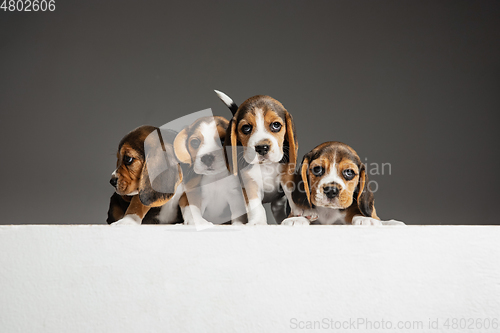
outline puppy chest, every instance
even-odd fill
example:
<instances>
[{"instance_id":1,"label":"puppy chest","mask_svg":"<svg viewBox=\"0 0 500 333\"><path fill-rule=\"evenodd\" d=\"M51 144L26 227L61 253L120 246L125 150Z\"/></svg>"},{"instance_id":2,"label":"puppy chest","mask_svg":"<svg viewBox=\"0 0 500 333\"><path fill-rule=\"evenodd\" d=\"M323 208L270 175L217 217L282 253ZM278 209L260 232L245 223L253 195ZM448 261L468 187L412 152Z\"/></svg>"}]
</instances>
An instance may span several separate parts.
<instances>
[{"instance_id":1,"label":"puppy chest","mask_svg":"<svg viewBox=\"0 0 500 333\"><path fill-rule=\"evenodd\" d=\"M279 192L280 186L280 177L282 165L280 164L275 163L271 164L266 164L254 165L249 175L252 179L258 186L260 190L263 197L263 201L267 202L274 199Z\"/></svg>"},{"instance_id":2,"label":"puppy chest","mask_svg":"<svg viewBox=\"0 0 500 333\"><path fill-rule=\"evenodd\" d=\"M345 218L346 214L345 212L338 209L335 209L323 207L316 207L316 208L318 215L318 220L315 222L322 224L328 225L333 224L346 224Z\"/></svg>"}]
</instances>

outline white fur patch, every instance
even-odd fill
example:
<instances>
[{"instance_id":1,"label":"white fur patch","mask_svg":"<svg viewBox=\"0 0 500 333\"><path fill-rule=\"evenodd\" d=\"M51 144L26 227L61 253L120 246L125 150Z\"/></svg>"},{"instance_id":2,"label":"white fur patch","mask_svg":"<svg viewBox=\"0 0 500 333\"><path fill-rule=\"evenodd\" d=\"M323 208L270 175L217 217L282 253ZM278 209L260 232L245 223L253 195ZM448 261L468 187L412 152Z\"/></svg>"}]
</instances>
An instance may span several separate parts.
<instances>
[{"instance_id":1,"label":"white fur patch","mask_svg":"<svg viewBox=\"0 0 500 333\"><path fill-rule=\"evenodd\" d=\"M248 208L248 221L247 225L267 225L267 219L265 209L262 203L261 199L253 199L249 201Z\"/></svg>"},{"instance_id":2,"label":"white fur patch","mask_svg":"<svg viewBox=\"0 0 500 333\"><path fill-rule=\"evenodd\" d=\"M381 225L390 226L405 226L407 225L403 222L392 219L391 220L385 221L379 221L383 224Z\"/></svg>"},{"instance_id":3,"label":"white fur patch","mask_svg":"<svg viewBox=\"0 0 500 333\"><path fill-rule=\"evenodd\" d=\"M245 203L240 183L237 177L229 173L226 168L226 172L215 175L204 175L196 191L201 191L201 213L204 218L215 224L219 224L231 221L239 221L246 213ZM189 194L188 199L189 202Z\"/></svg>"},{"instance_id":4,"label":"white fur patch","mask_svg":"<svg viewBox=\"0 0 500 333\"><path fill-rule=\"evenodd\" d=\"M284 225L291 226L307 226L311 223L310 222L307 218L303 217L291 217L286 219L280 224Z\"/></svg>"},{"instance_id":5,"label":"white fur patch","mask_svg":"<svg viewBox=\"0 0 500 333\"><path fill-rule=\"evenodd\" d=\"M130 215L126 215L121 219L115 222L114 222L110 224L114 226L125 225L133 225L138 226L136 225L141 225L142 221L140 217L138 215L134 214L128 214Z\"/></svg>"},{"instance_id":6,"label":"white fur patch","mask_svg":"<svg viewBox=\"0 0 500 333\"><path fill-rule=\"evenodd\" d=\"M353 217L352 221L352 225L356 225L373 226L379 226L383 225L381 221L370 217L360 216L362 215L357 215Z\"/></svg>"},{"instance_id":7,"label":"white fur patch","mask_svg":"<svg viewBox=\"0 0 500 333\"><path fill-rule=\"evenodd\" d=\"M181 209L184 220L185 225L195 225L197 230L207 229L208 228L213 227L213 223L210 222L203 218L199 207L192 205L188 205Z\"/></svg>"},{"instance_id":8,"label":"white fur patch","mask_svg":"<svg viewBox=\"0 0 500 333\"><path fill-rule=\"evenodd\" d=\"M318 223L325 225L341 224L346 224L345 217L346 213L338 209L329 208L325 207L316 207L316 211L318 216Z\"/></svg>"}]
</instances>

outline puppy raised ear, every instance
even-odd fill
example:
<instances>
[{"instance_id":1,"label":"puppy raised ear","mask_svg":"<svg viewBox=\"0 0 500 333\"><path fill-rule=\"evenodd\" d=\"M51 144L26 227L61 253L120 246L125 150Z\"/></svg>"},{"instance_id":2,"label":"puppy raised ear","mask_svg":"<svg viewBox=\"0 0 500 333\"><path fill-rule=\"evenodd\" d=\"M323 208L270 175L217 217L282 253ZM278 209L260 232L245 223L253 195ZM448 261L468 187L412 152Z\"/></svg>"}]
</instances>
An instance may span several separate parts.
<instances>
[{"instance_id":1,"label":"puppy raised ear","mask_svg":"<svg viewBox=\"0 0 500 333\"><path fill-rule=\"evenodd\" d=\"M146 206L153 207L161 206L168 202L174 194L177 187L182 180L182 172L180 166L175 159L174 151L172 144L162 142L160 133L157 129L149 135L144 142L145 155L145 159L139 183L139 197L142 204Z\"/></svg>"},{"instance_id":2,"label":"puppy raised ear","mask_svg":"<svg viewBox=\"0 0 500 333\"><path fill-rule=\"evenodd\" d=\"M298 144L296 138L294 125L292 116L287 112L289 111L285 111L286 115L286 139L288 143L289 155L289 159L288 163L293 165L294 169L297 162L296 159L297 161Z\"/></svg>"},{"instance_id":3,"label":"puppy raised ear","mask_svg":"<svg viewBox=\"0 0 500 333\"><path fill-rule=\"evenodd\" d=\"M362 214L367 217L371 217L377 219L379 219L376 213L374 206L374 197L368 186L368 178L366 174L366 170L365 165L361 163L357 195L356 201L359 209Z\"/></svg>"},{"instance_id":4,"label":"puppy raised ear","mask_svg":"<svg viewBox=\"0 0 500 333\"><path fill-rule=\"evenodd\" d=\"M191 156L186 145L188 136L187 127L180 132L176 136L173 144L174 148L175 155L180 162L183 163L191 165L192 161Z\"/></svg>"}]
</instances>

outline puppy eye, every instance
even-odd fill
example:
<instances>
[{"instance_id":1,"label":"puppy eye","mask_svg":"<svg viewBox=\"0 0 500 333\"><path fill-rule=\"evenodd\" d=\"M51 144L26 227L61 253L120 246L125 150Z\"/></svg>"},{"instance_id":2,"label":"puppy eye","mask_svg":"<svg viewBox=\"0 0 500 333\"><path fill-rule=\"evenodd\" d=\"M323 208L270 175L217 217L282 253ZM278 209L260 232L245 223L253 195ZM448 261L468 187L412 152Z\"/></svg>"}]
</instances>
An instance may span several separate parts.
<instances>
[{"instance_id":1,"label":"puppy eye","mask_svg":"<svg viewBox=\"0 0 500 333\"><path fill-rule=\"evenodd\" d=\"M197 149L200 145L200 140L198 139L194 139L190 141L190 144L192 148Z\"/></svg>"},{"instance_id":2,"label":"puppy eye","mask_svg":"<svg viewBox=\"0 0 500 333\"><path fill-rule=\"evenodd\" d=\"M355 170L349 169L347 169L343 171L343 175L346 180L352 180L356 175L354 171Z\"/></svg>"},{"instance_id":3,"label":"puppy eye","mask_svg":"<svg viewBox=\"0 0 500 333\"><path fill-rule=\"evenodd\" d=\"M249 134L252 130L252 126L248 125L244 125L241 127L241 131L245 134Z\"/></svg>"},{"instance_id":4,"label":"puppy eye","mask_svg":"<svg viewBox=\"0 0 500 333\"><path fill-rule=\"evenodd\" d=\"M315 176L319 176L323 175L324 171L324 168L320 166L316 166L312 168L312 172Z\"/></svg>"},{"instance_id":5,"label":"puppy eye","mask_svg":"<svg viewBox=\"0 0 500 333\"><path fill-rule=\"evenodd\" d=\"M272 122L274 123L271 123L270 127L271 131L275 132L279 132L282 126L281 123L277 122Z\"/></svg>"},{"instance_id":6,"label":"puppy eye","mask_svg":"<svg viewBox=\"0 0 500 333\"><path fill-rule=\"evenodd\" d=\"M123 159L123 161L125 165L129 165L133 162L134 158L129 156L124 156Z\"/></svg>"}]
</instances>

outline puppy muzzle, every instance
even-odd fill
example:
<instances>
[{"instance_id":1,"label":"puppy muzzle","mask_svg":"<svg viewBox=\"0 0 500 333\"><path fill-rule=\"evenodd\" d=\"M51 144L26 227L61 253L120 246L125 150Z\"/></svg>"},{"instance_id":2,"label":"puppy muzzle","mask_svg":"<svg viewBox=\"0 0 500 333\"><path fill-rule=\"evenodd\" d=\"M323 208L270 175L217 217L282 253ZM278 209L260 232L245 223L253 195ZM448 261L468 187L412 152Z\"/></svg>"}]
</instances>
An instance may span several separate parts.
<instances>
[{"instance_id":1,"label":"puppy muzzle","mask_svg":"<svg viewBox=\"0 0 500 333\"><path fill-rule=\"evenodd\" d=\"M112 177L110 180L110 184L115 188L117 187L118 179L117 177Z\"/></svg>"},{"instance_id":2,"label":"puppy muzzle","mask_svg":"<svg viewBox=\"0 0 500 333\"><path fill-rule=\"evenodd\" d=\"M323 192L325 196L329 199L333 199L339 196L340 190L338 186L336 185L328 185L323 187Z\"/></svg>"}]
</instances>

